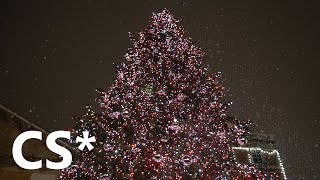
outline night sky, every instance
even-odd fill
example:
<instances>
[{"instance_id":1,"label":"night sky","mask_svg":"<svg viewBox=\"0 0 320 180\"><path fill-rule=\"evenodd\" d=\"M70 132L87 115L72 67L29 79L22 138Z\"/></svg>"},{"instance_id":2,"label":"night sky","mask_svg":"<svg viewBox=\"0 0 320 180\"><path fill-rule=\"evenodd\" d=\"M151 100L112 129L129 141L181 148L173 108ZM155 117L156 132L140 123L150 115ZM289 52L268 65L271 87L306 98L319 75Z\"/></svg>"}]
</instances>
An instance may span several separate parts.
<instances>
[{"instance_id":1,"label":"night sky","mask_svg":"<svg viewBox=\"0 0 320 180\"><path fill-rule=\"evenodd\" d=\"M258 133L275 134L278 145L278 149L283 159L288 179L320 179L320 119L319 102L320 52L318 48L320 40L319 11L315 3L270 0L266 1L251 1L175 0L119 0L115 1L99 0L28 1L0 0L0 103L22 115L49 131L72 128L73 122L71 116L84 114L86 104L91 104L98 110L98 105L93 101L97 96L95 88L108 89L116 74L113 63L125 62L124 55L130 45L128 30L136 35L148 22L152 12L158 12L164 8L170 10L185 28L195 44L201 47L206 53L204 64L209 64L213 72L220 71L224 74L222 80L227 90L227 98L234 102L230 113L241 119L249 119L253 121L252 129Z\"/></svg>"}]
</instances>

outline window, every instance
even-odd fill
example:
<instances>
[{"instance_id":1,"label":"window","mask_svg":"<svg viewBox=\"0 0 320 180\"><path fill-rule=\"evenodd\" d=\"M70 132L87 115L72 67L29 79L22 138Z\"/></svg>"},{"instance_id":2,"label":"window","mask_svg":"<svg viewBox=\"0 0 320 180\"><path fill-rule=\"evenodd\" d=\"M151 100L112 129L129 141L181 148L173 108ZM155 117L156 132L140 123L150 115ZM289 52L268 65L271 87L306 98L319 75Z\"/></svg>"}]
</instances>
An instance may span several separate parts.
<instances>
[{"instance_id":1,"label":"window","mask_svg":"<svg viewBox=\"0 0 320 180\"><path fill-rule=\"evenodd\" d=\"M263 161L262 156L262 152L259 150L254 150L254 152L253 150L251 154L252 156L253 162L256 163L262 163Z\"/></svg>"}]
</instances>

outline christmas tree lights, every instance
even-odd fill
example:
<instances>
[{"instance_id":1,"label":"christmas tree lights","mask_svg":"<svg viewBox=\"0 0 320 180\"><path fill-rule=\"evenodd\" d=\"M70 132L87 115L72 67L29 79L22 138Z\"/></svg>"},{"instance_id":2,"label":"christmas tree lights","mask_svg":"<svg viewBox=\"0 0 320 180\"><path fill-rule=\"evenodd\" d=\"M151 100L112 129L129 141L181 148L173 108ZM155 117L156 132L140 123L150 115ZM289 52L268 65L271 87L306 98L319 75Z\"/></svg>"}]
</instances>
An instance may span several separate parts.
<instances>
[{"instance_id":1,"label":"christmas tree lights","mask_svg":"<svg viewBox=\"0 0 320 180\"><path fill-rule=\"evenodd\" d=\"M132 42L132 46L125 55L127 62L116 66L117 76L109 91L97 90L101 97L97 99L102 109L102 113L95 113L88 105L86 114L76 120L76 125L71 136L76 137L80 132L87 130L96 137L97 141L93 150L89 151L78 152L77 157L71 166L61 171L60 179L265 179L265 175L252 164L242 165L235 162L232 153L232 147L244 145L250 122L243 122L227 115L228 106L232 103L223 101L224 87L218 81L221 73L210 74L208 67L202 67L204 52L187 38L183 28L178 26L178 22L167 9L157 14L153 14L150 22L139 35L137 39L129 32L129 37Z\"/></svg>"}]
</instances>

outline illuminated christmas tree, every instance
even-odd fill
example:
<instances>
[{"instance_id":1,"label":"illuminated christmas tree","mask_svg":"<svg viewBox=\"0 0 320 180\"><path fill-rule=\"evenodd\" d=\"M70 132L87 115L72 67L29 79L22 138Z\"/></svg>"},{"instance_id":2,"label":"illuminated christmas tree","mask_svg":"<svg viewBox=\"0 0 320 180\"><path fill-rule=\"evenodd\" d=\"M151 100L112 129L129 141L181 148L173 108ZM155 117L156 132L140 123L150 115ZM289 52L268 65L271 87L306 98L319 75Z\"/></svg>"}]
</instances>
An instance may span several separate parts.
<instances>
[{"instance_id":1,"label":"illuminated christmas tree","mask_svg":"<svg viewBox=\"0 0 320 180\"><path fill-rule=\"evenodd\" d=\"M71 166L63 170L60 176L61 179L252 179L263 178L263 173L257 171L255 167L251 165L238 164L234 160L231 147L245 144L244 137L248 134L247 127L250 122L241 122L227 115L227 110L230 103L223 100L223 93L224 87L217 83L221 73L210 74L208 67L202 67L204 54L202 50L191 43L191 39L186 37L184 29L178 26L177 21L169 11L165 10L152 16L150 23L139 35L136 40L130 32L129 37L133 44L125 56L128 62L116 66L117 76L109 91L98 90L101 97L97 99L102 108L102 114L97 114L88 107L88 113L77 119L77 124L73 131L73 138L81 134L83 130L87 130L98 139L93 150L80 152Z\"/></svg>"}]
</instances>

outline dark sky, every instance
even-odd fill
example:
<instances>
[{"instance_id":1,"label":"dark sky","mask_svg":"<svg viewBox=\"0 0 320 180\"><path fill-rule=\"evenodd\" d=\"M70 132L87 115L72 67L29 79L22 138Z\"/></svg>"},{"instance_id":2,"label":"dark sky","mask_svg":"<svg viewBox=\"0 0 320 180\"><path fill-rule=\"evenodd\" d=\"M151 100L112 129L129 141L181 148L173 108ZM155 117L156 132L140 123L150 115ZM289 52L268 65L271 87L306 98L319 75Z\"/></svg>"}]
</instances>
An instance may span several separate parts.
<instances>
[{"instance_id":1,"label":"dark sky","mask_svg":"<svg viewBox=\"0 0 320 180\"><path fill-rule=\"evenodd\" d=\"M169 9L178 19L182 19L180 24L187 29L187 35L192 37L194 43L206 52L205 64L210 64L212 72L223 71L223 83L227 89L227 98L235 102L230 111L240 119L250 119L256 123L252 126L256 132L276 135L278 145L289 179L320 179L320 131L319 94L320 90L319 79L320 75L319 50L320 34L319 21L319 7L314 3L272 0L241 1L187 0L118 0L113 2L105 0L72 0L32 1L0 0L0 103L10 108L49 131L73 127L70 116L83 114L85 105L89 103L97 107L94 99L97 95L94 90L96 87L108 89L115 75L113 62L125 62L123 56L129 46L127 32L131 31L135 34L147 24L152 12L157 12L165 8Z\"/></svg>"}]
</instances>

